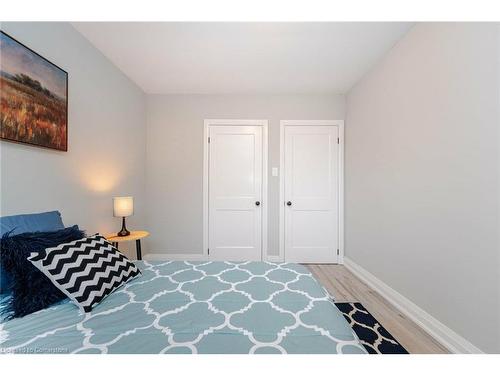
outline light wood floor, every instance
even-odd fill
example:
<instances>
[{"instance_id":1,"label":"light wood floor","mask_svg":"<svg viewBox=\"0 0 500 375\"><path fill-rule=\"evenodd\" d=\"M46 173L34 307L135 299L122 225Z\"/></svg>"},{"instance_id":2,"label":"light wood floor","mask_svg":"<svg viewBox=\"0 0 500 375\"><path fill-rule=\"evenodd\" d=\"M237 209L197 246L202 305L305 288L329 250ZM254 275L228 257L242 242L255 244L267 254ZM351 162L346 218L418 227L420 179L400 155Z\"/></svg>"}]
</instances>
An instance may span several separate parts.
<instances>
[{"instance_id":1,"label":"light wood floor","mask_svg":"<svg viewBox=\"0 0 500 375\"><path fill-rule=\"evenodd\" d=\"M315 276L329 292L335 298L336 302L360 302L410 353L425 353L436 354L449 353L446 349L418 326L393 306L379 294L354 275L344 265L317 265L309 264L307 266Z\"/></svg>"}]
</instances>

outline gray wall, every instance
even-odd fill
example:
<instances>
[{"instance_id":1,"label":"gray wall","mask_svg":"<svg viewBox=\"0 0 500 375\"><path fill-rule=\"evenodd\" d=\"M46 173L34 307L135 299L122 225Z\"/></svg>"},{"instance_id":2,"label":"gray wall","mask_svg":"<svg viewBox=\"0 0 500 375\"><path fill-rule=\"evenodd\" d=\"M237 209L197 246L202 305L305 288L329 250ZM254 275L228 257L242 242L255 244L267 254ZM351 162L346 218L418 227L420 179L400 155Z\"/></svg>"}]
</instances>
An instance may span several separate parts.
<instances>
[{"instance_id":1,"label":"gray wall","mask_svg":"<svg viewBox=\"0 0 500 375\"><path fill-rule=\"evenodd\" d=\"M346 128L346 250L348 256L483 350L500 352L500 265L498 228L500 200L498 176L500 172L499 145L500 75L498 69L500 47L497 27L492 24L422 24L417 26L348 94ZM136 215L129 220L131 228L147 228L153 233L148 242L153 252L202 253L202 182L203 118L253 118L270 120L269 168L279 165L279 119L343 119L345 105L343 96L302 96L298 95L256 96L215 95L151 96L146 100L144 94L67 23L2 23L1 28L69 72L69 150L65 153L0 141L0 215L60 209L67 225L77 223L90 232L111 231L119 227L119 220L112 217L111 198L117 195L133 195L136 199ZM278 253L278 178L269 176L269 254Z\"/></svg>"},{"instance_id":2,"label":"gray wall","mask_svg":"<svg viewBox=\"0 0 500 375\"><path fill-rule=\"evenodd\" d=\"M498 232L499 226L498 204L499 200L499 59L498 27L494 24L420 24L414 27L373 70L356 85L347 97L346 134L346 255L481 349L490 352L500 352L500 312L499 303L500 273Z\"/></svg>"},{"instance_id":3,"label":"gray wall","mask_svg":"<svg viewBox=\"0 0 500 375\"><path fill-rule=\"evenodd\" d=\"M112 197L118 195L131 195L135 197L136 215L130 218L130 228L144 227L145 208L144 197L145 171L145 97L141 90L128 79L70 25L66 23L2 23L1 28L8 33L69 73L69 137L68 152L55 151L19 144L0 142L1 168L1 202L0 214L5 215L46 211L57 209L61 211L66 225L77 223L89 233L113 231L120 228L120 220L112 217Z\"/></svg>"},{"instance_id":4,"label":"gray wall","mask_svg":"<svg viewBox=\"0 0 500 375\"><path fill-rule=\"evenodd\" d=\"M202 201L203 141L203 120L208 118L269 119L269 175L272 167L279 167L279 121L285 119L344 119L344 96L286 95L259 95L169 95L165 96L148 96L147 147L147 189L148 209L147 224L152 233L148 242L149 248L156 253L194 253L201 254L203 242ZM278 255L278 221L279 177L269 176L269 188L268 253Z\"/></svg>"}]
</instances>

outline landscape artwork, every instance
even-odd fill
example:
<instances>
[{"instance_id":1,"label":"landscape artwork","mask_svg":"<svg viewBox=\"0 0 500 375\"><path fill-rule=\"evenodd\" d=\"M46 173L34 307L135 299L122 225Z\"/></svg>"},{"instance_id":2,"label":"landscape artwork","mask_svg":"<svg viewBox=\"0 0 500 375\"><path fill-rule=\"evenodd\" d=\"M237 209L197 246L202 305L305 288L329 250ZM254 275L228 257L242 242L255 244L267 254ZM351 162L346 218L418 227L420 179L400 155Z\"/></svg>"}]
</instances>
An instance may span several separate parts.
<instances>
[{"instance_id":1,"label":"landscape artwork","mask_svg":"<svg viewBox=\"0 0 500 375\"><path fill-rule=\"evenodd\" d=\"M0 31L0 125L1 139L59 150L67 152L67 96L68 74L63 70L2 31Z\"/></svg>"}]
</instances>

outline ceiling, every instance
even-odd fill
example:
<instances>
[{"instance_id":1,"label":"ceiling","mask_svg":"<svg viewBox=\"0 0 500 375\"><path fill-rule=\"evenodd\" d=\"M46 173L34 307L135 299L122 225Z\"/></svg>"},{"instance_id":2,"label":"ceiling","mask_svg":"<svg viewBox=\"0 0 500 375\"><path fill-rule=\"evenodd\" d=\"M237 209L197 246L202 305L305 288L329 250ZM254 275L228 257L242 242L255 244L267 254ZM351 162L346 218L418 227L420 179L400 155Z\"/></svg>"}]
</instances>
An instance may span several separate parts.
<instances>
[{"instance_id":1,"label":"ceiling","mask_svg":"<svg viewBox=\"0 0 500 375\"><path fill-rule=\"evenodd\" d=\"M298 94L345 93L410 29L412 23L203 23L89 22L85 23L77 22L72 25L132 80L148 94Z\"/></svg>"}]
</instances>

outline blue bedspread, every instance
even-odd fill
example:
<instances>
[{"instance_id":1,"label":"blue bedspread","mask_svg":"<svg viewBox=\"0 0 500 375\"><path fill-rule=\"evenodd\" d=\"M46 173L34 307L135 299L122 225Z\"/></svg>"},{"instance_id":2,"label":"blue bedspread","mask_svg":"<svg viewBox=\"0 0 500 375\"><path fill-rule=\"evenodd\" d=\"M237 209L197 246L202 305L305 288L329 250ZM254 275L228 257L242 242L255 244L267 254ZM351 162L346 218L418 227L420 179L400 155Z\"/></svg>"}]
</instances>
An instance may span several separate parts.
<instances>
[{"instance_id":1,"label":"blue bedspread","mask_svg":"<svg viewBox=\"0 0 500 375\"><path fill-rule=\"evenodd\" d=\"M293 264L279 264L260 262L149 262L137 262L143 274L109 296L90 313L84 314L72 303L68 301L28 316L0 324L0 350L4 353L362 353L366 352L328 295L304 266Z\"/></svg>"}]
</instances>

